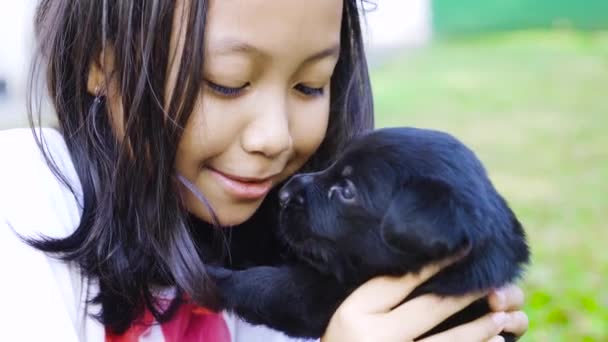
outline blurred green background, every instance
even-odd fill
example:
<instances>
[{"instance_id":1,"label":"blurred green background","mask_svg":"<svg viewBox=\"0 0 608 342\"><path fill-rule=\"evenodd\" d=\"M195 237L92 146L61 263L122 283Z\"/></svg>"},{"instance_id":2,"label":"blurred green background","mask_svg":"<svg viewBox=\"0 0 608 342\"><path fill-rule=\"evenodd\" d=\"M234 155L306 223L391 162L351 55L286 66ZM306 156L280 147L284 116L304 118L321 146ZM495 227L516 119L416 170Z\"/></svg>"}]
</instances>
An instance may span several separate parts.
<instances>
[{"instance_id":1,"label":"blurred green background","mask_svg":"<svg viewBox=\"0 0 608 342\"><path fill-rule=\"evenodd\" d=\"M608 29L608 1L604 0L493 0L433 0L431 4L433 20L433 27L435 35L448 36L527 28L539 28L568 27L585 30Z\"/></svg>"},{"instance_id":2,"label":"blurred green background","mask_svg":"<svg viewBox=\"0 0 608 342\"><path fill-rule=\"evenodd\" d=\"M505 196L526 227L533 254L532 263L521 283L527 296L525 309L530 319L530 329L522 341L608 341L608 160L608 32L601 29L608 26L608 1L504 1L446 0L433 3L436 37L431 44L423 48L406 50L373 66L372 73L378 127L402 125L441 129L454 134L473 149L485 164L496 186Z\"/></svg>"}]
</instances>

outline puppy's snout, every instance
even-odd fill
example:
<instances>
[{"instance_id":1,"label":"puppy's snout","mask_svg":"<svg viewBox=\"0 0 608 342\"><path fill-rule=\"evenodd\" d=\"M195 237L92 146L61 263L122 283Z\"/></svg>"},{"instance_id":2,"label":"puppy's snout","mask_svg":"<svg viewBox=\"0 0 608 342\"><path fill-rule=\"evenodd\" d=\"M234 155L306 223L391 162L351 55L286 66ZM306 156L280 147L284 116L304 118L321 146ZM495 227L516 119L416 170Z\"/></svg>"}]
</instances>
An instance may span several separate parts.
<instances>
[{"instance_id":1,"label":"puppy's snout","mask_svg":"<svg viewBox=\"0 0 608 342\"><path fill-rule=\"evenodd\" d=\"M292 196L293 195L288 192L283 192L282 190L279 196L280 205L283 207L287 206L292 201L300 205L303 205L305 201L304 202L304 197L300 194L296 194Z\"/></svg>"},{"instance_id":2,"label":"puppy's snout","mask_svg":"<svg viewBox=\"0 0 608 342\"><path fill-rule=\"evenodd\" d=\"M307 174L295 176L284 185L279 192L278 197L279 197L280 205L283 207L287 205L292 201L302 206L305 202L305 198L303 190L307 185L313 181L313 176Z\"/></svg>"},{"instance_id":3,"label":"puppy's snout","mask_svg":"<svg viewBox=\"0 0 608 342\"><path fill-rule=\"evenodd\" d=\"M289 202L291 197L291 194L284 188L282 188L279 193L279 202L282 207L286 206Z\"/></svg>"}]
</instances>

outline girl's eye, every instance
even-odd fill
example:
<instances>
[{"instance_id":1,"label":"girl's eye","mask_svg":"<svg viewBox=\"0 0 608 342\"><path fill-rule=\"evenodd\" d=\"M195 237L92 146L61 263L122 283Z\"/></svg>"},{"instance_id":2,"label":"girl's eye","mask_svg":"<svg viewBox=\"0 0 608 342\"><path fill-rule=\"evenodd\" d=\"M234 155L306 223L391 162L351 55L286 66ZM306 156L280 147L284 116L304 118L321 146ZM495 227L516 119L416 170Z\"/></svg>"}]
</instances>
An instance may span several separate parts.
<instances>
[{"instance_id":1,"label":"girl's eye","mask_svg":"<svg viewBox=\"0 0 608 342\"><path fill-rule=\"evenodd\" d=\"M314 97L321 96L324 94L324 89L323 87L319 88L315 88L306 86L300 83L295 86L295 89L305 95L308 96Z\"/></svg>"},{"instance_id":2,"label":"girl's eye","mask_svg":"<svg viewBox=\"0 0 608 342\"><path fill-rule=\"evenodd\" d=\"M248 83L247 83L242 86L234 88L235 87L229 87L220 85L210 81L206 80L205 82L210 89L220 95L227 97L235 97L241 94L241 92L250 84Z\"/></svg>"}]
</instances>

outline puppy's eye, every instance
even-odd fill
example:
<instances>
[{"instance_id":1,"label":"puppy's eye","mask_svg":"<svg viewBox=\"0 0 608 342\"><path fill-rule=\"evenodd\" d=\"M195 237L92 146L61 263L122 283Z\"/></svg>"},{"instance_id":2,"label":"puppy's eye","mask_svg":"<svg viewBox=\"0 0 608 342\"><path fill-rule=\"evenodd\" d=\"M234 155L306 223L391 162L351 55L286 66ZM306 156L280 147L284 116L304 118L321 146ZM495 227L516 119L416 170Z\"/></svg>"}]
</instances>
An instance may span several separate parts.
<instances>
[{"instance_id":1,"label":"puppy's eye","mask_svg":"<svg viewBox=\"0 0 608 342\"><path fill-rule=\"evenodd\" d=\"M350 200L354 198L354 193L350 187L343 187L340 191L340 195L343 199L348 200Z\"/></svg>"},{"instance_id":2,"label":"puppy's eye","mask_svg":"<svg viewBox=\"0 0 608 342\"><path fill-rule=\"evenodd\" d=\"M332 186L329 190L328 195L329 198L332 199L336 197L342 202L347 204L351 204L355 202L356 196L356 190L354 184L350 180L346 180L337 185Z\"/></svg>"}]
</instances>

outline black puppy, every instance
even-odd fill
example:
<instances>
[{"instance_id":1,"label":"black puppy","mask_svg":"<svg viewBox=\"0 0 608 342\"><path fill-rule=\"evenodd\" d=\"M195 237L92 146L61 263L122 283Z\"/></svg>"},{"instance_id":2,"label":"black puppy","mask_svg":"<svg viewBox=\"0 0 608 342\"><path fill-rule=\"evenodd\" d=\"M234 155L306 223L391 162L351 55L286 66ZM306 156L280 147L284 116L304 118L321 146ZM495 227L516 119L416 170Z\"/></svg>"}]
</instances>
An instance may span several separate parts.
<instances>
[{"instance_id":1,"label":"black puppy","mask_svg":"<svg viewBox=\"0 0 608 342\"><path fill-rule=\"evenodd\" d=\"M377 130L355 140L332 166L321 172L294 176L279 192L281 206L278 236L288 246L296 260L287 260L280 266L261 266L238 270L209 267L210 273L217 282L225 307L253 324L264 324L292 336L318 337L323 334L332 315L343 300L356 288L370 278L380 275L399 275L418 271L425 265L466 250L466 256L421 285L408 299L422 294L457 295L499 287L517 279L530 256L523 229L512 211L490 182L484 168L472 151L450 135L436 131L411 128L390 128ZM432 334L474 319L489 311L487 300L481 300L447 320L428 334Z\"/></svg>"}]
</instances>

